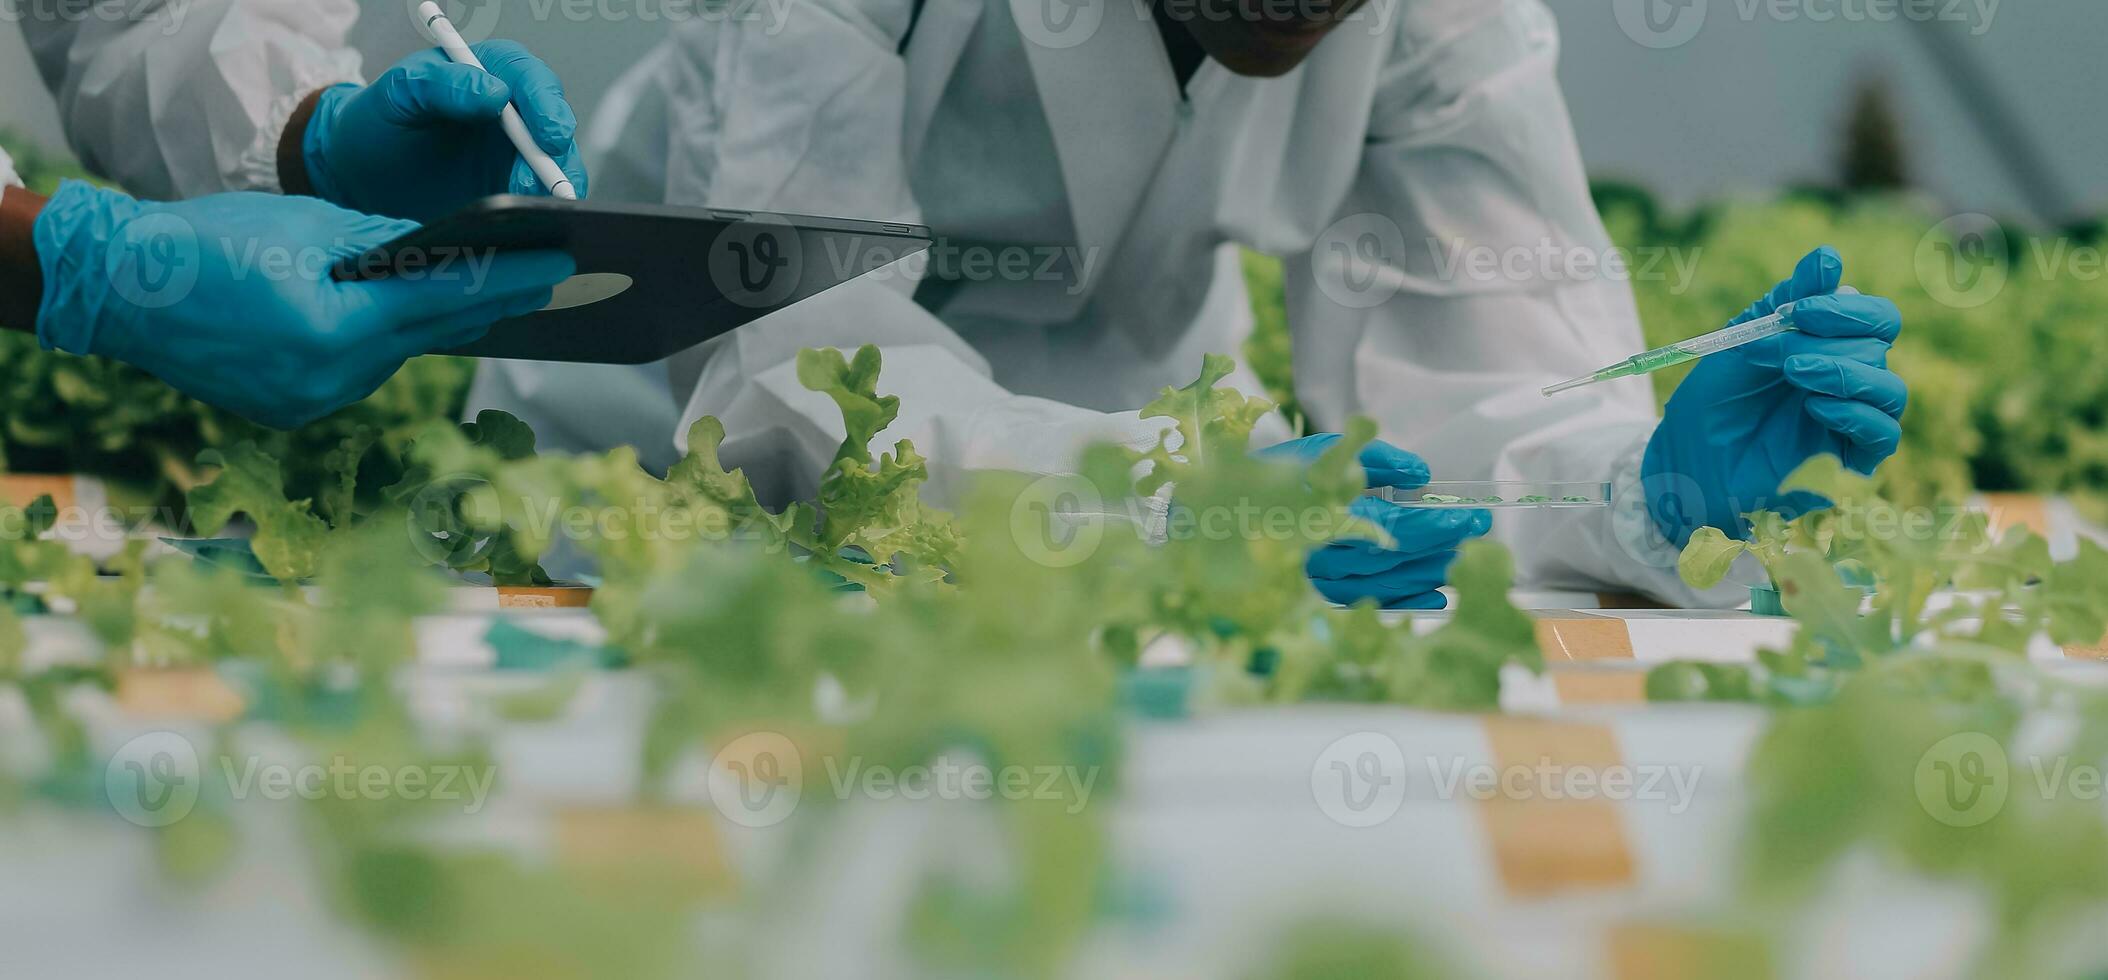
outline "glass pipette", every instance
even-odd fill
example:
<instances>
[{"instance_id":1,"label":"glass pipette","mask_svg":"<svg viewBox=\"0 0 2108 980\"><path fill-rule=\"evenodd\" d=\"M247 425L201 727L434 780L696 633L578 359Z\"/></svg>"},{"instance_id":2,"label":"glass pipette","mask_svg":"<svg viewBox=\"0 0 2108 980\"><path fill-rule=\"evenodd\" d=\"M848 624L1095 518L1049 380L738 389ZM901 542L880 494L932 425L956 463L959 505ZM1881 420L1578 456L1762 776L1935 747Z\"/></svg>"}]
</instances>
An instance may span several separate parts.
<instances>
[{"instance_id":1,"label":"glass pipette","mask_svg":"<svg viewBox=\"0 0 2108 980\"><path fill-rule=\"evenodd\" d=\"M1792 304L1788 304L1772 314L1642 353L1593 373L1544 388L1541 392L1546 396L1600 382L1648 374L1709 355L1755 342L1793 329L1791 321Z\"/></svg>"}]
</instances>

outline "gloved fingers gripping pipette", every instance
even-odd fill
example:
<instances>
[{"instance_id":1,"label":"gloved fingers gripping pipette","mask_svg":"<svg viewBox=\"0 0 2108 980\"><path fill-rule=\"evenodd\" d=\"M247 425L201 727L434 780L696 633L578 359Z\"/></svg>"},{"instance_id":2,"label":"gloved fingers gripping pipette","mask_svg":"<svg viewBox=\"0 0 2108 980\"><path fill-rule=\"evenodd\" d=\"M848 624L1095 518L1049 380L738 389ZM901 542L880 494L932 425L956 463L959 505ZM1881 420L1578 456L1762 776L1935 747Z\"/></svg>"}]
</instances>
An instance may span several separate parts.
<instances>
[{"instance_id":1,"label":"gloved fingers gripping pipette","mask_svg":"<svg viewBox=\"0 0 2108 980\"><path fill-rule=\"evenodd\" d=\"M1804 256L1791 276L1749 307L1745 315L1750 323L1783 311L1791 329L1698 360L1671 395L1641 457L1639 491L1667 544L1680 548L1698 527L1711 526L1736 537L1747 533L1746 513L1768 509L1790 518L1824 503L1820 498L1778 491L1782 480L1811 457L1832 454L1857 473L1870 473L1899 447L1908 395L1906 382L1887 366L1889 351L1902 332L1902 314L1893 301L1844 287L1842 256L1824 246Z\"/></svg>"}]
</instances>

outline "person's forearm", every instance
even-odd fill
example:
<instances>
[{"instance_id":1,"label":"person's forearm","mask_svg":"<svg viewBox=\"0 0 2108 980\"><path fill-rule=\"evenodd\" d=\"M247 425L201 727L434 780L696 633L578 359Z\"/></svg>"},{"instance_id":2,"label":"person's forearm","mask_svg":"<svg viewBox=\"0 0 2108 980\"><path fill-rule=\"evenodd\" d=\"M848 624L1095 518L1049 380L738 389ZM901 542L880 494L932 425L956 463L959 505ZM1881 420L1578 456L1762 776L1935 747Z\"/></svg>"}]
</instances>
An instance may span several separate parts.
<instances>
[{"instance_id":1,"label":"person's forearm","mask_svg":"<svg viewBox=\"0 0 2108 980\"><path fill-rule=\"evenodd\" d=\"M307 167L304 150L306 133L323 90L317 89L302 100L291 116L281 137L277 151L277 167L280 185L285 194L313 196L315 192Z\"/></svg>"},{"instance_id":2,"label":"person's forearm","mask_svg":"<svg viewBox=\"0 0 2108 980\"><path fill-rule=\"evenodd\" d=\"M43 292L43 276L34 241L34 224L48 199L21 187L11 187L0 193L0 327L23 332L34 332Z\"/></svg>"}]
</instances>

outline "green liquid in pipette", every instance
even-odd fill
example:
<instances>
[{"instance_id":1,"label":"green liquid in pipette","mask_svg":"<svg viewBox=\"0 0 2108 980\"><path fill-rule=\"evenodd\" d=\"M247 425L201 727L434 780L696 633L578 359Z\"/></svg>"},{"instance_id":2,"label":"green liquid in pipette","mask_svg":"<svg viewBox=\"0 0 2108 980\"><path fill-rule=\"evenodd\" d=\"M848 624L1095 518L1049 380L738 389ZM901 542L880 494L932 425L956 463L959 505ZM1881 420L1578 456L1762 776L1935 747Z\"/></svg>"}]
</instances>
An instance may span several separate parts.
<instances>
[{"instance_id":1,"label":"green liquid in pipette","mask_svg":"<svg viewBox=\"0 0 2108 980\"><path fill-rule=\"evenodd\" d=\"M1667 347L1632 356L1624 362L1597 375L1597 380L1609 380L1653 373L1661 370L1697 359L1700 355L1674 347Z\"/></svg>"}]
</instances>

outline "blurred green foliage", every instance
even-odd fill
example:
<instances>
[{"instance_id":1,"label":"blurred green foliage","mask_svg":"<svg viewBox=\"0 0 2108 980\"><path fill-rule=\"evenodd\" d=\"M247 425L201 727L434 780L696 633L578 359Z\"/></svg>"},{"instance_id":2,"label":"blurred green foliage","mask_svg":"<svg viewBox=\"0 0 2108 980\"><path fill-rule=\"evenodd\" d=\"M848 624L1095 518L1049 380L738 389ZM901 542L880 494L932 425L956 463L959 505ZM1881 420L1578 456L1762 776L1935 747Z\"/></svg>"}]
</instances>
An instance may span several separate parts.
<instances>
[{"instance_id":1,"label":"blurred green foliage","mask_svg":"<svg viewBox=\"0 0 2108 980\"><path fill-rule=\"evenodd\" d=\"M1166 388L1142 413L1170 427L1151 448L1097 445L1073 478L991 474L971 487L958 520L918 503L926 468L910 443L873 447L900 403L877 389L879 352L803 351L800 381L838 402L848 434L813 503L766 511L743 474L717 459L723 428L708 418L694 427L689 454L662 480L643 471L627 446L595 457L536 453L526 427L499 412L423 429L397 467L404 480L373 513L324 521L282 483L275 461L246 443L207 457L217 474L191 493L192 511L208 524L246 513L257 526L255 557L285 588L233 567L170 557L106 578L58 542L36 540L43 519L0 520L0 588L37 582L105 627L105 663L79 675L0 673L0 686L23 686L67 784L0 787L0 798L72 799L60 790L104 771L61 693L138 667L213 668L245 690L249 720L277 724L324 758L389 769L491 765L481 738L429 738L395 680L419 656L412 621L446 607L444 568L502 541L530 562L556 533L531 515L577 508L597 518L578 545L600 563L592 607L614 648L571 651L642 675L650 691L630 819L677 811L683 766L749 732L772 732L797 745L806 800L789 832L816 834L854 806L825 792L827 773L847 765L899 772L947 757L1073 777L1061 786L962 808L992 835L904 881L904 953L936 975L1060 976L1088 931L1119 912L1101 806L1120 786L1119 680L1159 643L1189 651L1200 705L1326 700L1492 711L1506 664L1542 667L1531 621L1507 603L1511 563L1498 543L1472 542L1457 562L1458 614L1438 630L1327 606L1303 577L1306 551L1336 530L1381 535L1348 515L1364 484L1356 456L1374 428L1364 419L1311 467L1279 466L1244 451L1270 403L1218 385L1234 363L1211 354L1194 384ZM841 871L825 848L799 848L727 899L721 872L657 862L662 835L614 861L584 868L522 860L427 833L448 815L430 799L326 795L310 808L313 856L338 909L438 975L685 976L693 916L718 916L711 965L731 970L762 953L752 942L807 941L750 927ZM224 790L208 786L212 804L155 840L172 881L207 886L245 845ZM1329 958L1309 946L1282 959L1284 976L1372 969L1426 977L1405 951L1374 940ZM541 688L497 690L491 709L522 725L562 719L584 676L556 668ZM1177 481L1179 506L1160 544L1137 532L1165 480ZM462 477L475 491L405 492L437 474ZM1211 533L1214 517L1294 516ZM433 548L434 528L469 535L463 548ZM460 521L411 516L421 498ZM0 655L23 646L0 617Z\"/></svg>"},{"instance_id":2,"label":"blurred green foliage","mask_svg":"<svg viewBox=\"0 0 2108 980\"><path fill-rule=\"evenodd\" d=\"M1247 365L1256 373L1264 386L1265 393L1280 409L1299 433L1306 430L1305 418L1295 395L1291 336L1288 330L1281 262L1275 258L1248 251L1242 257L1243 272L1252 301L1255 325L1241 352Z\"/></svg>"}]
</instances>

